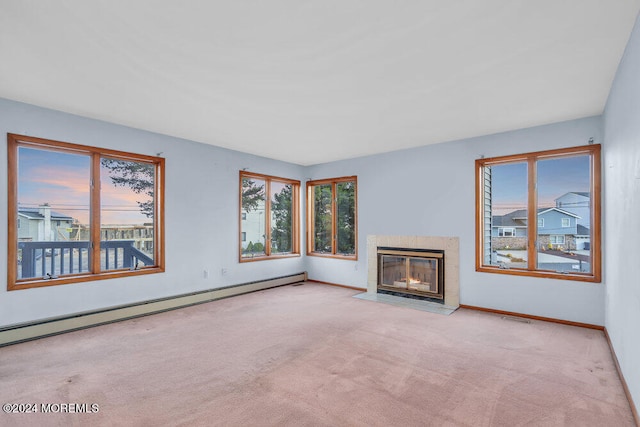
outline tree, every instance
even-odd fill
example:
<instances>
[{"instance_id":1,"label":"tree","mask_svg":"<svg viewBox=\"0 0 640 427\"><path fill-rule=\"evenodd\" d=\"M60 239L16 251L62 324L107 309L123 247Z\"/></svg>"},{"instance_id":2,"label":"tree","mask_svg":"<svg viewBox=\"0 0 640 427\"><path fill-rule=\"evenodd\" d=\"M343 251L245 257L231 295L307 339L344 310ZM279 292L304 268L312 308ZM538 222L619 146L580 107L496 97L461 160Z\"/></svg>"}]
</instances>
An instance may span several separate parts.
<instances>
[{"instance_id":1,"label":"tree","mask_svg":"<svg viewBox=\"0 0 640 427\"><path fill-rule=\"evenodd\" d=\"M337 226L338 244L337 253L350 254L355 253L355 182L343 182L336 185L337 199Z\"/></svg>"},{"instance_id":2,"label":"tree","mask_svg":"<svg viewBox=\"0 0 640 427\"><path fill-rule=\"evenodd\" d=\"M264 206L265 196L265 184L258 185L255 181L248 178L242 178L242 209L247 212L255 210L261 206Z\"/></svg>"},{"instance_id":3,"label":"tree","mask_svg":"<svg viewBox=\"0 0 640 427\"><path fill-rule=\"evenodd\" d=\"M141 202L139 201L135 202L139 205L141 213L149 218L153 218L154 214L155 167L152 164L106 158L101 158L101 165L109 170L112 183L116 186L131 188L136 194L146 194L151 199Z\"/></svg>"},{"instance_id":4,"label":"tree","mask_svg":"<svg viewBox=\"0 0 640 427\"><path fill-rule=\"evenodd\" d=\"M332 196L331 185L316 185L314 189L314 251L319 252L332 252L332 221L331 216Z\"/></svg>"},{"instance_id":5,"label":"tree","mask_svg":"<svg viewBox=\"0 0 640 427\"><path fill-rule=\"evenodd\" d=\"M271 209L273 220L271 227L271 249L275 252L291 252L293 237L292 233L293 229L292 222L292 185L286 185L279 193L275 193L271 205Z\"/></svg>"}]
</instances>

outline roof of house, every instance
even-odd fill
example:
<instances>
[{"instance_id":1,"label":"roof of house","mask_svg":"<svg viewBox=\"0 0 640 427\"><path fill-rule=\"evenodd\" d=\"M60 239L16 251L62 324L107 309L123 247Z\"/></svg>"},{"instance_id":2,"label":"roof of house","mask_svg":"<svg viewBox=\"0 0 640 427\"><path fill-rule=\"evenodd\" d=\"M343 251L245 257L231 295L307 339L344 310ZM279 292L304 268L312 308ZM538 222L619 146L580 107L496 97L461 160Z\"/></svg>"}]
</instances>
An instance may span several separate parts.
<instances>
[{"instance_id":1,"label":"roof of house","mask_svg":"<svg viewBox=\"0 0 640 427\"><path fill-rule=\"evenodd\" d=\"M501 216L497 215L492 217L493 227L519 227L526 226L526 223L522 220L526 220L527 216L527 209L519 209ZM549 211L554 210L575 218L580 218L578 215L555 207L549 208L539 208L537 211L537 215L541 215Z\"/></svg>"},{"instance_id":2,"label":"roof of house","mask_svg":"<svg viewBox=\"0 0 640 427\"><path fill-rule=\"evenodd\" d=\"M575 218L580 218L580 216L566 210L554 207L550 207L552 208L539 208L538 211L538 215L541 215L549 211L554 210L566 215L571 216Z\"/></svg>"},{"instance_id":3,"label":"roof of house","mask_svg":"<svg viewBox=\"0 0 640 427\"><path fill-rule=\"evenodd\" d=\"M554 200L558 200L569 194L573 194L581 196L588 198L590 198L590 192L585 192L571 191L573 192L568 192L557 198Z\"/></svg>"},{"instance_id":4,"label":"roof of house","mask_svg":"<svg viewBox=\"0 0 640 427\"><path fill-rule=\"evenodd\" d=\"M520 219L526 219L527 215L526 209L520 209L504 215L497 215L492 217L492 223L494 227L521 227L527 225Z\"/></svg>"},{"instance_id":5,"label":"roof of house","mask_svg":"<svg viewBox=\"0 0 640 427\"><path fill-rule=\"evenodd\" d=\"M39 212L39 208L19 208L18 214L22 215L31 219L44 219L44 215ZM73 220L73 218L69 216L55 211L51 211L51 220Z\"/></svg>"},{"instance_id":6,"label":"roof of house","mask_svg":"<svg viewBox=\"0 0 640 427\"><path fill-rule=\"evenodd\" d=\"M577 225L577 230L576 235L580 235L582 236L586 235L590 235L590 229L580 224Z\"/></svg>"}]
</instances>

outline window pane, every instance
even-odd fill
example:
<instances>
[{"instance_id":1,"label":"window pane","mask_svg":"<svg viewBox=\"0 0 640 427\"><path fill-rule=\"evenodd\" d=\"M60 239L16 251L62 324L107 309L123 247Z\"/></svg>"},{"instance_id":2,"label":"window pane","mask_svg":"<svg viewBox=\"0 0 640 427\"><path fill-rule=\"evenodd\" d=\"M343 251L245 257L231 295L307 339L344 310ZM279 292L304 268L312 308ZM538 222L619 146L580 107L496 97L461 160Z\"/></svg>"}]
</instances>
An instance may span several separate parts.
<instances>
[{"instance_id":1,"label":"window pane","mask_svg":"<svg viewBox=\"0 0 640 427\"><path fill-rule=\"evenodd\" d=\"M512 163L484 167L483 174L484 208L483 259L484 265L503 266L507 268L527 268L527 190L527 163Z\"/></svg>"},{"instance_id":2,"label":"window pane","mask_svg":"<svg viewBox=\"0 0 640 427\"><path fill-rule=\"evenodd\" d=\"M242 258L249 258L265 255L265 240L266 228L265 205L265 181L260 179L248 178L242 178L242 212L247 214L241 216L241 231L244 233L245 239L242 243Z\"/></svg>"},{"instance_id":3,"label":"window pane","mask_svg":"<svg viewBox=\"0 0 640 427\"><path fill-rule=\"evenodd\" d=\"M356 243L355 238L355 182L340 182L336 184L337 200L337 253L341 254L350 255L355 254L355 247Z\"/></svg>"},{"instance_id":4,"label":"window pane","mask_svg":"<svg viewBox=\"0 0 640 427\"><path fill-rule=\"evenodd\" d=\"M280 254L291 253L293 250L293 188L292 184L285 184L277 182L272 182L270 187L271 193L271 254Z\"/></svg>"},{"instance_id":5,"label":"window pane","mask_svg":"<svg viewBox=\"0 0 640 427\"><path fill-rule=\"evenodd\" d=\"M107 158L101 158L100 181L100 194L101 198L100 215L100 243L101 271L120 269L134 269L154 265L154 251L155 243L154 228L155 206L154 200L155 180L155 168L153 164Z\"/></svg>"},{"instance_id":6,"label":"window pane","mask_svg":"<svg viewBox=\"0 0 640 427\"><path fill-rule=\"evenodd\" d=\"M591 219L590 198L590 155L576 156L537 161L537 192L539 225L537 231L537 269L571 273L591 273L590 217Z\"/></svg>"},{"instance_id":7,"label":"window pane","mask_svg":"<svg viewBox=\"0 0 640 427\"><path fill-rule=\"evenodd\" d=\"M56 277L63 275L88 272L90 267L89 256L90 160L89 156L37 149L18 147L18 229L17 278Z\"/></svg>"},{"instance_id":8,"label":"window pane","mask_svg":"<svg viewBox=\"0 0 640 427\"><path fill-rule=\"evenodd\" d=\"M317 185L313 187L313 216L314 222L313 227L313 251L323 253L332 253L332 187L330 183L325 185Z\"/></svg>"}]
</instances>

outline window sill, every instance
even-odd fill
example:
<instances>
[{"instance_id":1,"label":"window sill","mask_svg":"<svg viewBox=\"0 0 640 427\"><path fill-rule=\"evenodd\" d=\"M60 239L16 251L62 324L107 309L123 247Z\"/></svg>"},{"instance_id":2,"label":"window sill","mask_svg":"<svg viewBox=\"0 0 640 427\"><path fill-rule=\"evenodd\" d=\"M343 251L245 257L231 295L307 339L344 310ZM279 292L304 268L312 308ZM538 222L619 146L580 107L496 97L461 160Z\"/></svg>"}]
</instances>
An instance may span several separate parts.
<instances>
[{"instance_id":1,"label":"window sill","mask_svg":"<svg viewBox=\"0 0 640 427\"><path fill-rule=\"evenodd\" d=\"M311 252L307 252L307 256L312 256L324 258L343 259L341 260L357 261L357 254L355 255L349 255L331 254L327 253Z\"/></svg>"},{"instance_id":2,"label":"window sill","mask_svg":"<svg viewBox=\"0 0 640 427\"><path fill-rule=\"evenodd\" d=\"M267 255L251 257L241 257L239 260L240 263L269 260L277 259L294 258L302 256L298 253L290 253L292 254Z\"/></svg>"},{"instance_id":3,"label":"window sill","mask_svg":"<svg viewBox=\"0 0 640 427\"><path fill-rule=\"evenodd\" d=\"M88 282L102 280L126 277L131 277L150 274L163 273L165 270L161 267L149 267L136 270L117 270L95 274L83 274L64 276L60 278L50 279L24 279L8 283L7 290L10 291L42 287L55 286L68 284Z\"/></svg>"},{"instance_id":4,"label":"window sill","mask_svg":"<svg viewBox=\"0 0 640 427\"><path fill-rule=\"evenodd\" d=\"M598 275L592 274L562 273L558 273L550 271L536 270L511 269L507 268L491 267L483 266L481 267L476 267L476 271L479 272L501 274L521 276L544 278L553 279L600 283L601 279Z\"/></svg>"}]
</instances>

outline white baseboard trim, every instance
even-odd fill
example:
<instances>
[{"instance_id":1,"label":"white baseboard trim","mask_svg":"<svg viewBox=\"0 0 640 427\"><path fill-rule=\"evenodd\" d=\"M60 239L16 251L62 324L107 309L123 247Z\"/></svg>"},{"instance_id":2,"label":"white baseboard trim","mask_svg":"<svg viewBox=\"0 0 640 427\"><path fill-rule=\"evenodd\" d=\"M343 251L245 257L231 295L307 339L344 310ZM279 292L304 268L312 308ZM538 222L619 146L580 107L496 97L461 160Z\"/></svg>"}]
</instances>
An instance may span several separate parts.
<instances>
[{"instance_id":1,"label":"white baseboard trim","mask_svg":"<svg viewBox=\"0 0 640 427\"><path fill-rule=\"evenodd\" d=\"M151 300L92 311L79 313L8 326L0 328L0 347L67 332L152 314L203 303L238 295L299 282L307 280L306 272L259 281L234 285L170 297Z\"/></svg>"}]
</instances>

